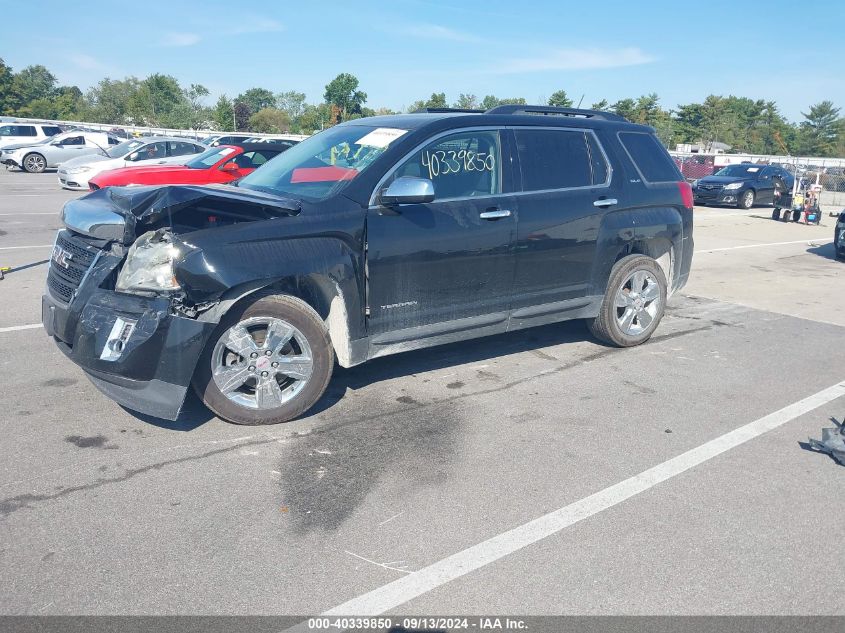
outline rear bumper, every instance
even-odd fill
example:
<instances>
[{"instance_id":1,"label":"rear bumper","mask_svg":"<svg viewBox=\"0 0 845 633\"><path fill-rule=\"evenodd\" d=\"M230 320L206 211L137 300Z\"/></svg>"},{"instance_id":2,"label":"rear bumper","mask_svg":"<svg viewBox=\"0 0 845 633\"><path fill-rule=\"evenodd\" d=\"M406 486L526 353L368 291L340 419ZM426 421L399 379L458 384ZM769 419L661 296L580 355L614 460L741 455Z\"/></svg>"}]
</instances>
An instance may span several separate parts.
<instances>
[{"instance_id":1,"label":"rear bumper","mask_svg":"<svg viewBox=\"0 0 845 633\"><path fill-rule=\"evenodd\" d=\"M157 417L174 420L178 417L199 356L215 325L170 314L170 301L163 297L151 298L139 297L98 289L79 307L76 301L66 305L47 292L42 298L42 322L48 335L54 338L59 348L67 357L84 370L94 385L107 396L129 409ZM118 355L108 353L114 339L115 322L119 319L133 326Z\"/></svg>"}]
</instances>

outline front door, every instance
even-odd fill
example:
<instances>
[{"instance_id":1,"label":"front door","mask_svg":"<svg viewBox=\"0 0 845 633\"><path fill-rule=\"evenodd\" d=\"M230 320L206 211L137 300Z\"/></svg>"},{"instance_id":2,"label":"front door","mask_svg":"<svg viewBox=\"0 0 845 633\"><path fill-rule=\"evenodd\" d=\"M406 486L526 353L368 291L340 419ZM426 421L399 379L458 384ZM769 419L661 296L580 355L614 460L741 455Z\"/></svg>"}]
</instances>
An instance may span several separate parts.
<instances>
[{"instance_id":1,"label":"front door","mask_svg":"<svg viewBox=\"0 0 845 633\"><path fill-rule=\"evenodd\" d=\"M382 186L383 191L395 177L408 176L427 178L434 183L435 199L432 203L399 205L395 207L374 206L370 208L367 221L367 243L369 330L370 336L423 326L432 326L439 333L484 327L487 334L499 327L506 330L514 270L513 244L516 236L516 222L511 191L510 161L504 161L500 133L494 129L463 131L440 136L404 160ZM425 333L409 333L409 338Z\"/></svg>"}]
</instances>

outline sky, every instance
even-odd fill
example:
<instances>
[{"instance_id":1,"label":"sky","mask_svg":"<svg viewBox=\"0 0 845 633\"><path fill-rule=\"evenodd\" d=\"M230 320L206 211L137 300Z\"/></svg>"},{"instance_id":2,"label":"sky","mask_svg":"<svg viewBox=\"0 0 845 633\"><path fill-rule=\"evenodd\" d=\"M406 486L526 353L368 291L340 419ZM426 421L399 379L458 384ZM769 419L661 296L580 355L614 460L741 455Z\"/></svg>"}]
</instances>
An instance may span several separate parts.
<instances>
[{"instance_id":1,"label":"sky","mask_svg":"<svg viewBox=\"0 0 845 633\"><path fill-rule=\"evenodd\" d=\"M0 58L17 70L31 64L44 64L63 83L86 89L104 78L144 77L156 72L175 76L183 86L199 82L210 90L209 106L223 93L231 97L257 85L278 92L293 90L306 93L309 103L322 101L326 83L343 71L358 76L369 107L401 109L436 92L445 92L450 104L462 93L526 98L529 103L540 103L561 88L583 106L656 92L664 109L702 100L709 94L732 95L776 101L788 120L800 121L811 104L828 99L845 108L845 3L836 0L792 2L769 0L765 2L709 0L567 2L550 0L449 2L442 0L267 2L148 0L130 3L87 1L69 5L52 0L21 2L0 0Z\"/></svg>"}]
</instances>

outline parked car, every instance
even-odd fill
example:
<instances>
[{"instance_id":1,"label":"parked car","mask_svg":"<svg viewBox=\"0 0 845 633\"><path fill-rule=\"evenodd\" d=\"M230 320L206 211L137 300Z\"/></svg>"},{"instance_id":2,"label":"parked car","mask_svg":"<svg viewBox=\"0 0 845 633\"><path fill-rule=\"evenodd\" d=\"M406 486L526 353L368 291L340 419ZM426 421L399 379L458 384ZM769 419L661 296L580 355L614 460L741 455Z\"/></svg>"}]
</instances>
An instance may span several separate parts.
<instances>
[{"instance_id":1,"label":"parked car","mask_svg":"<svg viewBox=\"0 0 845 633\"><path fill-rule=\"evenodd\" d=\"M148 165L183 164L195 155L203 152L208 148L196 142L170 137L154 137L129 140L114 146L105 154L88 156L70 160L62 164L58 171L59 184L64 188L76 190L87 190L89 180L96 175L107 170L130 166Z\"/></svg>"},{"instance_id":2,"label":"parked car","mask_svg":"<svg viewBox=\"0 0 845 633\"><path fill-rule=\"evenodd\" d=\"M188 161L183 165L158 165L120 168L103 172L89 179L89 189L94 190L108 186L119 186L177 184L204 184L227 183L247 175L285 150L280 146L264 144L245 144L241 146L221 146L209 149Z\"/></svg>"},{"instance_id":3,"label":"parked car","mask_svg":"<svg viewBox=\"0 0 845 633\"><path fill-rule=\"evenodd\" d=\"M55 124L37 123L11 123L0 125L0 149L12 144L21 143L34 143L53 136L62 132L61 128Z\"/></svg>"},{"instance_id":4,"label":"parked car","mask_svg":"<svg viewBox=\"0 0 845 633\"><path fill-rule=\"evenodd\" d=\"M205 138L201 141L209 147L215 147L221 145L237 145L245 142L249 142L252 137L248 134L224 134L220 135L213 135Z\"/></svg>"},{"instance_id":5,"label":"parked car","mask_svg":"<svg viewBox=\"0 0 845 633\"><path fill-rule=\"evenodd\" d=\"M749 209L756 204L773 204L776 191L783 192L791 191L794 183L794 176L780 166L743 163L726 166L713 175L699 179L693 187L696 204L704 205L708 204L739 207L745 209Z\"/></svg>"},{"instance_id":6,"label":"parked car","mask_svg":"<svg viewBox=\"0 0 845 633\"><path fill-rule=\"evenodd\" d=\"M845 210L839 214L835 227L834 236L834 246L836 257L839 259L845 259Z\"/></svg>"},{"instance_id":7,"label":"parked car","mask_svg":"<svg viewBox=\"0 0 845 633\"><path fill-rule=\"evenodd\" d=\"M61 133L35 144L16 144L4 147L0 152L0 162L10 167L16 167L30 173L40 173L49 168L55 168L69 160L95 154L104 155L109 147L117 145L122 141L103 132L82 132L72 131Z\"/></svg>"},{"instance_id":8,"label":"parked car","mask_svg":"<svg viewBox=\"0 0 845 633\"><path fill-rule=\"evenodd\" d=\"M66 203L49 270L42 310L44 328L71 360L81 366L100 390L128 408L175 420L191 383L208 407L223 419L242 424L270 424L289 420L308 410L327 388L336 360L345 368L388 354L570 319L586 319L598 339L622 347L644 343L657 328L669 296L687 283L693 250L692 191L651 129L606 112L507 104L478 114L440 112L364 118L336 125L300 143L234 185L106 188Z\"/></svg>"},{"instance_id":9,"label":"parked car","mask_svg":"<svg viewBox=\"0 0 845 633\"><path fill-rule=\"evenodd\" d=\"M274 137L256 137L248 139L247 143L255 143L276 145L288 148L292 147L301 141L297 139Z\"/></svg>"}]
</instances>

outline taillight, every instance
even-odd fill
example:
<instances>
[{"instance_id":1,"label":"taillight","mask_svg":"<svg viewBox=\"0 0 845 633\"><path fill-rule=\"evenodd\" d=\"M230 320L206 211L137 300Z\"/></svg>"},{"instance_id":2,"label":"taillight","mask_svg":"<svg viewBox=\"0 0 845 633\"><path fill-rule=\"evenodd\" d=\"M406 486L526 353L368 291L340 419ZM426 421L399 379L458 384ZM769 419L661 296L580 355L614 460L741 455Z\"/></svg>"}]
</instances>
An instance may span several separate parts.
<instances>
[{"instance_id":1,"label":"taillight","mask_svg":"<svg viewBox=\"0 0 845 633\"><path fill-rule=\"evenodd\" d=\"M682 200L682 204L687 208L692 209L694 205L694 202L691 184L685 181L677 182L681 196Z\"/></svg>"}]
</instances>

